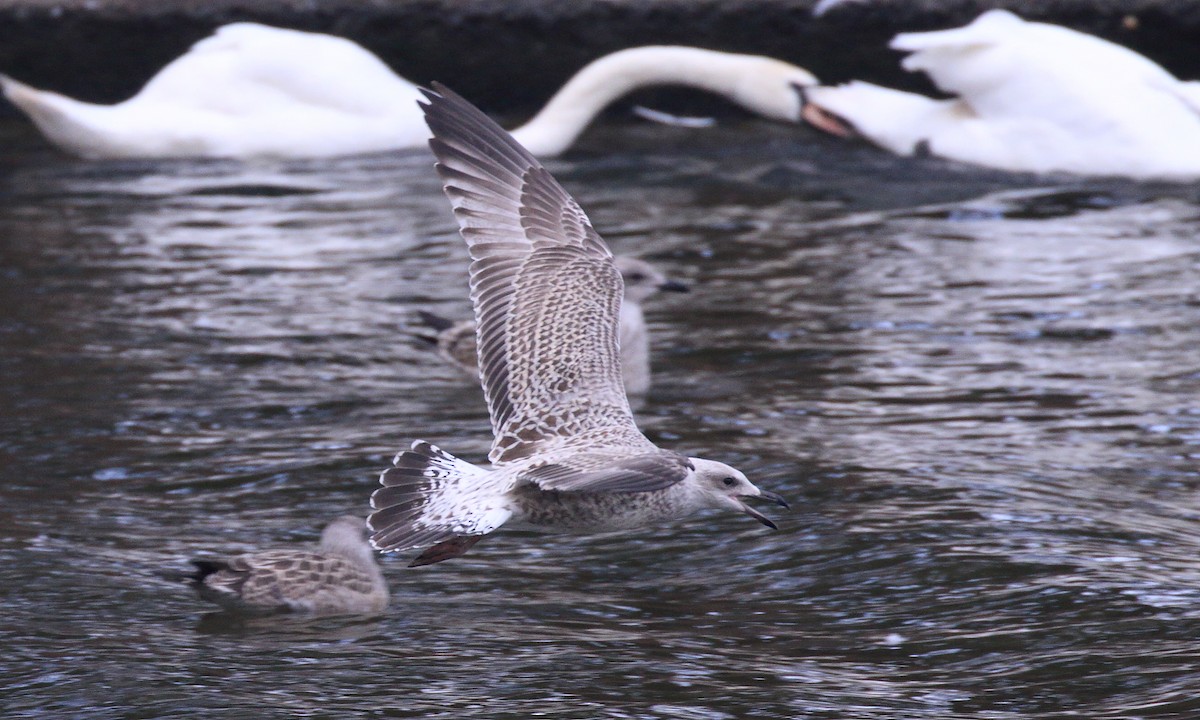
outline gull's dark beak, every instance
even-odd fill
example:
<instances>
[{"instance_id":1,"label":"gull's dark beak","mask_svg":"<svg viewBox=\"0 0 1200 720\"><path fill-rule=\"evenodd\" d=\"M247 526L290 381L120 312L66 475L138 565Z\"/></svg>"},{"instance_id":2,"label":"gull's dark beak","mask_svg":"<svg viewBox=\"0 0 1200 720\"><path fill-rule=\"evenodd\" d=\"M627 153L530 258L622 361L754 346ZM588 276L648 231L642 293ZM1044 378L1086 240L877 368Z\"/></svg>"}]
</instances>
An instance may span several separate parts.
<instances>
[{"instance_id":1,"label":"gull's dark beak","mask_svg":"<svg viewBox=\"0 0 1200 720\"><path fill-rule=\"evenodd\" d=\"M760 497L786 509L790 509L790 506L787 501L778 494L766 491L761 491Z\"/></svg>"},{"instance_id":2,"label":"gull's dark beak","mask_svg":"<svg viewBox=\"0 0 1200 720\"><path fill-rule=\"evenodd\" d=\"M690 292L690 287L680 282L669 280L658 285L657 289L661 291L684 293Z\"/></svg>"},{"instance_id":3,"label":"gull's dark beak","mask_svg":"<svg viewBox=\"0 0 1200 720\"><path fill-rule=\"evenodd\" d=\"M742 503L743 512L771 529L778 530L778 526L770 519L761 513L755 510L744 503ZM780 496L774 493L762 491L760 495L756 497L770 501L785 508L790 508L787 502Z\"/></svg>"}]
</instances>

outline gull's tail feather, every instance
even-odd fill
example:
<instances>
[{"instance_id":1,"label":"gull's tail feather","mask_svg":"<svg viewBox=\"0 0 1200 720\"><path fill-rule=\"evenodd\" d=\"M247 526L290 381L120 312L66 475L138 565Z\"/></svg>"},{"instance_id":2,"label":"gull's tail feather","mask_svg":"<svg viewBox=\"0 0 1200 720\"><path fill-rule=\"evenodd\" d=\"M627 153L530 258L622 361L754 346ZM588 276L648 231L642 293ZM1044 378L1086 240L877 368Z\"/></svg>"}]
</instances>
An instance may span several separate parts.
<instances>
[{"instance_id":1,"label":"gull's tail feather","mask_svg":"<svg viewBox=\"0 0 1200 720\"><path fill-rule=\"evenodd\" d=\"M423 326L437 333L447 330L455 325L455 321L449 319L437 314L423 310L418 310L417 315L420 322Z\"/></svg>"},{"instance_id":2,"label":"gull's tail feather","mask_svg":"<svg viewBox=\"0 0 1200 720\"><path fill-rule=\"evenodd\" d=\"M482 536L496 529L511 517L511 510L506 507L503 497L505 489L489 481L495 476L489 471L457 458L424 441L415 441L411 450L398 453L392 467L382 473L380 480L382 486L370 498L373 511L367 520L373 547L386 552L426 548L411 566L430 564L462 555Z\"/></svg>"},{"instance_id":3,"label":"gull's tail feather","mask_svg":"<svg viewBox=\"0 0 1200 720\"><path fill-rule=\"evenodd\" d=\"M195 571L188 575L187 579L194 587L198 587L202 586L208 577L222 571L226 571L230 569L228 562L223 560L199 559L194 559L190 561L195 568Z\"/></svg>"},{"instance_id":4,"label":"gull's tail feather","mask_svg":"<svg viewBox=\"0 0 1200 720\"><path fill-rule=\"evenodd\" d=\"M422 310L417 312L419 321L423 327L413 333L416 337L435 346L442 357L466 373L474 376L478 376L478 366L476 332L475 320L454 321L435 314Z\"/></svg>"},{"instance_id":5,"label":"gull's tail feather","mask_svg":"<svg viewBox=\"0 0 1200 720\"><path fill-rule=\"evenodd\" d=\"M188 578L191 585L203 599L225 606L238 604L246 584L250 577L250 567L231 559L194 559L190 561L196 569Z\"/></svg>"}]
</instances>

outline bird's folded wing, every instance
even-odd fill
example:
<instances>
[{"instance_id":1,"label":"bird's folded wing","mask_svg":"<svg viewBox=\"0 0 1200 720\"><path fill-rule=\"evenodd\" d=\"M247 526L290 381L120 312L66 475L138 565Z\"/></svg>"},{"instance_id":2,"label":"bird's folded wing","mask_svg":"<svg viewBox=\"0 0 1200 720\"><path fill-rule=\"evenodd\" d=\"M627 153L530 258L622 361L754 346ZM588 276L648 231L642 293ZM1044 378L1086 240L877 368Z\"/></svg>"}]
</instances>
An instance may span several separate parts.
<instances>
[{"instance_id":1,"label":"bird's folded wing","mask_svg":"<svg viewBox=\"0 0 1200 720\"><path fill-rule=\"evenodd\" d=\"M671 452L658 450L654 452L615 458L601 451L595 451L582 456L572 456L561 461L539 465L521 473L518 481L531 483L544 490L596 493L624 493L647 492L663 489L682 481L693 469L691 462L684 456Z\"/></svg>"}]
</instances>

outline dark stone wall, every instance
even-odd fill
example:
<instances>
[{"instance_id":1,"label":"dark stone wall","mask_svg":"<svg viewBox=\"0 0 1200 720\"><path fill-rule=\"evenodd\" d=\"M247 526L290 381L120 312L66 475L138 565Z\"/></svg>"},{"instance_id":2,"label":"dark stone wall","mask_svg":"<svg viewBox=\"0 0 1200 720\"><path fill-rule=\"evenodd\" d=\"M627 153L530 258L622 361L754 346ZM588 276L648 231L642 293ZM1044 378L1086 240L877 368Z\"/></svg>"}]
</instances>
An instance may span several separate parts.
<instances>
[{"instance_id":1,"label":"dark stone wall","mask_svg":"<svg viewBox=\"0 0 1200 720\"><path fill-rule=\"evenodd\" d=\"M1193 0L850 0L815 18L811 12L815 0L374 0L0 0L0 71L32 84L91 101L112 102L131 96L157 70L220 25L243 19L346 36L375 52L397 72L415 82L442 80L493 112L525 113L537 107L576 70L596 57L621 48L645 44L682 44L773 56L806 67L827 83L857 77L908 89L929 90L922 79L903 72L887 42L896 32L950 27L966 23L987 7L1007 7L1026 17L1063 24L1119 42L1157 60L1181 78L1200 78L1200 2Z\"/></svg>"}]
</instances>

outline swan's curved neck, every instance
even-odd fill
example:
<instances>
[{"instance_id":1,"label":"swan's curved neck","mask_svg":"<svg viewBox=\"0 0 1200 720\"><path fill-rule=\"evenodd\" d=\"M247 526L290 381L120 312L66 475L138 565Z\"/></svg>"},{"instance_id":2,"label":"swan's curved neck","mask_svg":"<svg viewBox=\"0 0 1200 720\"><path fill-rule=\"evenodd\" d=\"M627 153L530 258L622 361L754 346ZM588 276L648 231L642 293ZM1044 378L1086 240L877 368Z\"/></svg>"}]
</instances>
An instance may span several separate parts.
<instances>
[{"instance_id":1,"label":"swan's curved neck","mask_svg":"<svg viewBox=\"0 0 1200 720\"><path fill-rule=\"evenodd\" d=\"M696 48L667 46L647 46L617 52L594 61L574 75L533 119L511 132L513 136L535 155L554 156L566 150L599 112L616 99L638 88L657 85L684 85L720 94L735 100L736 83L744 76L744 56Z\"/></svg>"}]
</instances>

